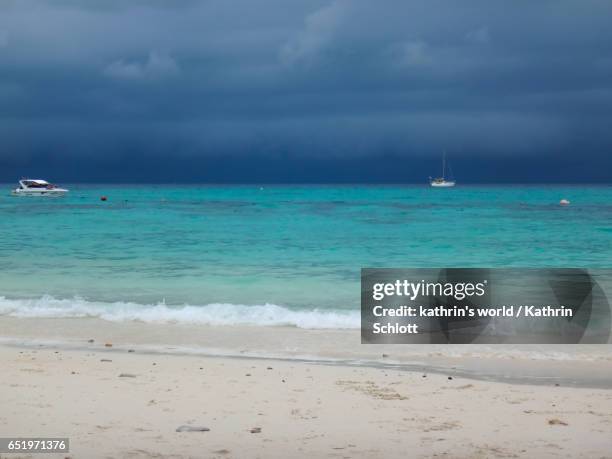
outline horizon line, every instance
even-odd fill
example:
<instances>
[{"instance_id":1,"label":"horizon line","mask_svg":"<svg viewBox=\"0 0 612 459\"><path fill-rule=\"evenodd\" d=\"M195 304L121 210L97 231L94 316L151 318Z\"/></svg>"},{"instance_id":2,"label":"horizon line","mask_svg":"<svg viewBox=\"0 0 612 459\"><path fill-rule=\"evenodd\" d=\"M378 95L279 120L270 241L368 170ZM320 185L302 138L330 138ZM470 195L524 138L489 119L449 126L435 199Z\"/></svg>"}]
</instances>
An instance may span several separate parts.
<instances>
[{"instance_id":1,"label":"horizon line","mask_svg":"<svg viewBox=\"0 0 612 459\"><path fill-rule=\"evenodd\" d=\"M352 181L340 182L261 182L201 181L186 181L182 182L174 181L135 181L131 182L123 181L82 181L60 180L58 182L77 185L209 185L213 186L250 185L283 186L302 186L309 185L313 186L332 185L345 185L349 186L353 185L376 186L429 186L429 181L417 182L352 182ZM518 181L498 182L461 182L457 181L457 187L486 185L501 186L516 185L531 186L554 185L566 186L595 185L612 186L612 181L608 182L601 181L585 182L522 182ZM13 185L15 181L0 181L0 185ZM17 182L23 178L16 180Z\"/></svg>"}]
</instances>

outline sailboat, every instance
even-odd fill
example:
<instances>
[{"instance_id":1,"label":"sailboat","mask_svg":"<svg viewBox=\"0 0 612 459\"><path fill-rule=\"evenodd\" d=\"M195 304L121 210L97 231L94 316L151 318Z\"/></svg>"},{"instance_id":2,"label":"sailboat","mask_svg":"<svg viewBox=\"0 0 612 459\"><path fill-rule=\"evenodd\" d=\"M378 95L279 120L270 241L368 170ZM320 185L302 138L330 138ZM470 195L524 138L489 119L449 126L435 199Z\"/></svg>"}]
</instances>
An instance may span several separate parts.
<instances>
[{"instance_id":1,"label":"sailboat","mask_svg":"<svg viewBox=\"0 0 612 459\"><path fill-rule=\"evenodd\" d=\"M446 153L443 154L442 171L442 177L432 179L430 176L430 185L433 187L454 187L456 183L454 179L452 180L446 180L445 176L446 172ZM452 170L451 175L452 177Z\"/></svg>"}]
</instances>

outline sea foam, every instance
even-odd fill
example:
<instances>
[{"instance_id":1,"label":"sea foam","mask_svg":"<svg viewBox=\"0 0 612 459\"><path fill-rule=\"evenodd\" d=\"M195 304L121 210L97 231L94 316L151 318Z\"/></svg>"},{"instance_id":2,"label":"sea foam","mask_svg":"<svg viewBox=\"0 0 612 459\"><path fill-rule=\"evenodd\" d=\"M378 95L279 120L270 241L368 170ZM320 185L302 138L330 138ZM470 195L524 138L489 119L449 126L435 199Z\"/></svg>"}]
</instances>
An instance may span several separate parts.
<instances>
[{"instance_id":1,"label":"sea foam","mask_svg":"<svg viewBox=\"0 0 612 459\"><path fill-rule=\"evenodd\" d=\"M169 323L219 325L282 326L291 326L307 329L355 329L360 327L360 311L351 311L333 310L325 311L317 309L307 310L297 310L273 304L251 305L216 303L197 305L170 306L163 303L153 304L142 304L130 302L103 302L91 301L78 297L67 299L61 299L46 295L39 298L27 299L11 299L0 296L0 315L23 318L53 318L92 317L112 321L138 321L148 323Z\"/></svg>"}]
</instances>

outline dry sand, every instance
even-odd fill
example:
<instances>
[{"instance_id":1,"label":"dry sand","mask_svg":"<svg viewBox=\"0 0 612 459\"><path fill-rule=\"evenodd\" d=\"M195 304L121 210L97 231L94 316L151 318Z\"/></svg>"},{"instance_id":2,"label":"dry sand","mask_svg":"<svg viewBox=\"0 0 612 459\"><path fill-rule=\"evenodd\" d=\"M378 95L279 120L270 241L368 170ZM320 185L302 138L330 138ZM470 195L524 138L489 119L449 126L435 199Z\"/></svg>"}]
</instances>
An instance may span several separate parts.
<instances>
[{"instance_id":1,"label":"dry sand","mask_svg":"<svg viewBox=\"0 0 612 459\"><path fill-rule=\"evenodd\" d=\"M457 375L411 372L381 368L315 364L291 361L129 352L124 348L107 348L97 340L88 349L0 346L2 369L0 376L0 437L20 436L70 437L71 452L57 457L85 458L214 457L222 458L353 457L444 457L457 458L514 457L537 458L557 457L612 458L612 390L543 385L510 384L467 379ZM208 432L175 432L181 424L210 428ZM12 453L1 457L21 457ZM119 377L123 372L134 377Z\"/></svg>"}]
</instances>

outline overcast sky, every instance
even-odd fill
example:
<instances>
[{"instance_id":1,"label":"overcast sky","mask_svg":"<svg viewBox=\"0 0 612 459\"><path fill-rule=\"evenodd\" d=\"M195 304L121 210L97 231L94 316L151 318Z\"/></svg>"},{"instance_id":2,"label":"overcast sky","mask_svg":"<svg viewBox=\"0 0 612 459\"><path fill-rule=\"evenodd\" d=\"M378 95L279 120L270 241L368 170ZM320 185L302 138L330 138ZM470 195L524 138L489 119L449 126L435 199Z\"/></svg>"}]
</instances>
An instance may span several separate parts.
<instances>
[{"instance_id":1,"label":"overcast sky","mask_svg":"<svg viewBox=\"0 0 612 459\"><path fill-rule=\"evenodd\" d=\"M420 181L438 172L442 150L449 152L458 181L612 181L612 2L608 0L425 0L421 1L309 0L128 1L118 0L0 0L0 181L12 181L24 175L40 175L51 180L136 181Z\"/></svg>"}]
</instances>

